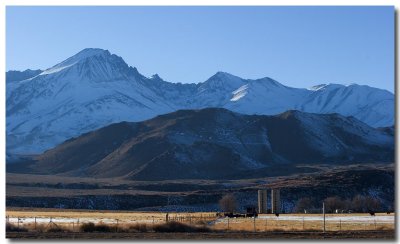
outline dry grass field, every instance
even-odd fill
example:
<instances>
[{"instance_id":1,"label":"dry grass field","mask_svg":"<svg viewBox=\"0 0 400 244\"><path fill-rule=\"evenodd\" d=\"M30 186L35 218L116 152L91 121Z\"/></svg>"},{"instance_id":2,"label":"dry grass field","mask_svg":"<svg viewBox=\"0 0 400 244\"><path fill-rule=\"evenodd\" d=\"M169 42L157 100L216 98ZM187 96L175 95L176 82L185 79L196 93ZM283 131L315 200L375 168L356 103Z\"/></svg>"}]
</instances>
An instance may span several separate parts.
<instances>
[{"instance_id":1,"label":"dry grass field","mask_svg":"<svg viewBox=\"0 0 400 244\"><path fill-rule=\"evenodd\" d=\"M323 231L324 225L322 214L282 214L278 217L271 215L261 215L255 219L253 218L221 219L215 222L213 229L237 231L251 231L255 232L272 231ZM375 216L371 216L368 214L327 214L325 221L325 231L359 231L364 230L368 231L375 230L394 230L395 224L394 225L395 219L394 214L379 213Z\"/></svg>"},{"instance_id":2,"label":"dry grass field","mask_svg":"<svg viewBox=\"0 0 400 244\"><path fill-rule=\"evenodd\" d=\"M24 210L10 209L6 211L6 221L14 226L25 229L29 232L34 232L47 233L49 229L63 229L63 231L75 233L81 232L81 226L88 223L94 223L100 225L107 225L109 228L108 232L129 232L130 229L135 229L135 232L154 232L155 227L166 223L166 213L154 212L138 212L106 211L48 210L36 209ZM257 218L225 218L217 217L216 213L210 212L195 213L168 213L169 222L178 222L195 227L203 227L212 232L245 232L249 233L260 232L323 232L323 221L322 214L282 214L278 217L271 215L262 214ZM327 232L345 232L392 231L394 234L395 222L395 218L394 214L379 213L374 216L367 214L327 214L325 221L325 228Z\"/></svg>"}]
</instances>

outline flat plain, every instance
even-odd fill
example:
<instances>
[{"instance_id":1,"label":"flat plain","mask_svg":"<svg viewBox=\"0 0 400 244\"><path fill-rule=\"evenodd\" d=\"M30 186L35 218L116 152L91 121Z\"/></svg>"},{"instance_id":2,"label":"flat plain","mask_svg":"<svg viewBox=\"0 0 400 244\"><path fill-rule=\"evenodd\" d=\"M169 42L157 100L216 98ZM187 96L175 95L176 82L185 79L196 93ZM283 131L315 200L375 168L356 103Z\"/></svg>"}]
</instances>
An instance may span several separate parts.
<instances>
[{"instance_id":1,"label":"flat plain","mask_svg":"<svg viewBox=\"0 0 400 244\"><path fill-rule=\"evenodd\" d=\"M393 239L395 227L395 214L377 213L373 216L367 213L341 214L325 214L325 232L323 232L323 214L282 214L278 217L271 214L262 214L255 218L232 218L220 217L214 212L168 213L168 220L192 226L200 226L208 228L208 232L194 233L189 231L179 232L174 235L170 233L159 233L153 230L155 226L166 223L167 213L155 212L113 211L62 210L52 209L22 209L14 208L6 210L7 222L26 230L24 231L7 231L6 238L75 238L80 239L103 238L162 239L196 239L243 238L259 239L278 238L312 239L317 238L364 238ZM106 233L97 232L87 233L81 231L80 226L90 222L97 224L105 224L113 230ZM146 226L144 230L132 232L125 231L131 226L139 224ZM55 226L64 229L56 233L46 230Z\"/></svg>"}]
</instances>

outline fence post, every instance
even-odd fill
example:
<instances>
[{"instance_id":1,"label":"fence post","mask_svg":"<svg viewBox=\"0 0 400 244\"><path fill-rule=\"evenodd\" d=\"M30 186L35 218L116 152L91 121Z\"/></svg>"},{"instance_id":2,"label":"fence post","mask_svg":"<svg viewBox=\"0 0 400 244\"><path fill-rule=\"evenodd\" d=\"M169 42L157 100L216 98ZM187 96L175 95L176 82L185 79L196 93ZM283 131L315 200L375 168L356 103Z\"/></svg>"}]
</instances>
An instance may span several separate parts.
<instances>
[{"instance_id":1,"label":"fence post","mask_svg":"<svg viewBox=\"0 0 400 244\"><path fill-rule=\"evenodd\" d=\"M254 216L253 226L254 228L254 232L256 232L256 217Z\"/></svg>"},{"instance_id":2,"label":"fence post","mask_svg":"<svg viewBox=\"0 0 400 244\"><path fill-rule=\"evenodd\" d=\"M340 230L341 232L341 219L339 219L339 224Z\"/></svg>"},{"instance_id":3,"label":"fence post","mask_svg":"<svg viewBox=\"0 0 400 244\"><path fill-rule=\"evenodd\" d=\"M323 201L323 232L325 233L326 229L326 225L325 227L326 224L325 215L325 206Z\"/></svg>"}]
</instances>

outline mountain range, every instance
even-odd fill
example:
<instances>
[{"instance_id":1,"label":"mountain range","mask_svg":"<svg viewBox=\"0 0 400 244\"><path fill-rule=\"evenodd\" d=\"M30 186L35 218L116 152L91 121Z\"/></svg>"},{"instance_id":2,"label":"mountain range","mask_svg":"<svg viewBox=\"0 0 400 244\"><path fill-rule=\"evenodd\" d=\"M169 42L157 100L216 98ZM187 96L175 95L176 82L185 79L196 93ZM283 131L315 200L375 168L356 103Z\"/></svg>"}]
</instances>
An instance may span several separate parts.
<instances>
[{"instance_id":1,"label":"mountain range","mask_svg":"<svg viewBox=\"0 0 400 244\"><path fill-rule=\"evenodd\" d=\"M294 165L305 164L330 164L334 165L351 163L386 162L394 162L394 136L390 131L373 128L352 117L345 117L339 114L317 114L301 112L293 110L272 116L262 115L244 115L221 108L209 108L198 110L181 110L160 116L141 122L122 122L113 124L68 140L38 156L34 157L33 161L23 164L8 164L7 172L59 175L79 177L111 178L120 177L131 180L217 179L236 179L252 175L267 175L276 170L289 169Z\"/></svg>"},{"instance_id":2,"label":"mountain range","mask_svg":"<svg viewBox=\"0 0 400 244\"><path fill-rule=\"evenodd\" d=\"M126 64L122 58L105 50L88 48L52 67L45 70L9 71L6 75L6 115L7 155L18 154L34 154L41 153L56 146L69 139L112 124L124 121L135 122L144 121L163 114L172 113L179 110L195 110L207 108L223 108L246 115L275 115L291 110L317 114L327 114L337 113L343 116L352 116L358 121L364 122L360 126L366 130L377 132L369 127L385 127L394 125L394 94L388 91L367 86L354 84L350 85L329 84L319 85L309 88L294 88L286 86L270 78L263 78L254 80L241 78L224 72L218 72L204 82L187 84L175 83L165 81L157 75L146 77L139 73L137 69ZM261 155L259 157L281 158L282 162L293 160L279 154L270 154L269 156ZM260 135L257 140L267 140ZM236 156L227 150L227 155ZM255 166L260 163L256 159ZM309 126L314 127L310 121Z\"/></svg>"}]
</instances>

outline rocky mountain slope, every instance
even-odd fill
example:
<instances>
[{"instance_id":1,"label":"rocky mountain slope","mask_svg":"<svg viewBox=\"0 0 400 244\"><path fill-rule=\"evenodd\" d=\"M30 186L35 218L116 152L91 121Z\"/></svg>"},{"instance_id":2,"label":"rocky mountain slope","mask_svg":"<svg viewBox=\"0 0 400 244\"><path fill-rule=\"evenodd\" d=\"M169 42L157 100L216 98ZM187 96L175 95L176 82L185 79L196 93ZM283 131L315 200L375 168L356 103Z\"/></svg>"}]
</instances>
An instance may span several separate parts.
<instances>
[{"instance_id":1,"label":"rocky mountain slope","mask_svg":"<svg viewBox=\"0 0 400 244\"><path fill-rule=\"evenodd\" d=\"M303 164L342 164L364 162L394 162L394 136L389 132L371 127L353 117L345 117L338 114L315 114L296 111L289 111L275 116L255 115L245 115L218 108L209 108L200 110L181 110L141 122L126 122L116 123L72 139L36 157L35 161L28 164L7 166L8 172L26 172L40 174L58 174L70 176L89 177L122 177L126 179L145 180L189 179L223 179L240 178L249 175L265 176L277 166Z\"/></svg>"},{"instance_id":2,"label":"rocky mountain slope","mask_svg":"<svg viewBox=\"0 0 400 244\"><path fill-rule=\"evenodd\" d=\"M32 70L28 69L24 71L10 71L6 72L6 81L7 83L11 82L25 80L33 77L43 72L42 70Z\"/></svg>"}]
</instances>

